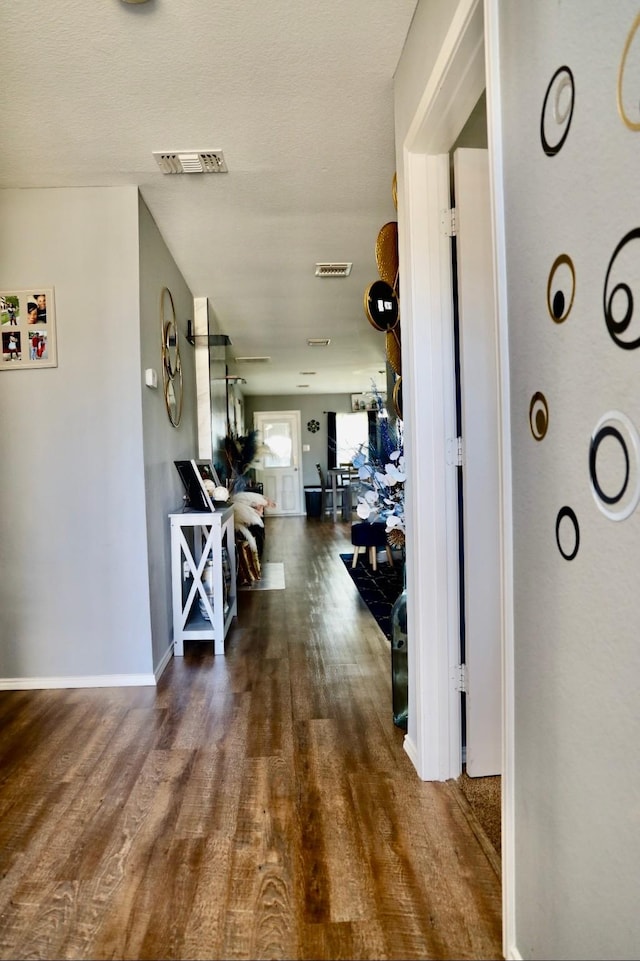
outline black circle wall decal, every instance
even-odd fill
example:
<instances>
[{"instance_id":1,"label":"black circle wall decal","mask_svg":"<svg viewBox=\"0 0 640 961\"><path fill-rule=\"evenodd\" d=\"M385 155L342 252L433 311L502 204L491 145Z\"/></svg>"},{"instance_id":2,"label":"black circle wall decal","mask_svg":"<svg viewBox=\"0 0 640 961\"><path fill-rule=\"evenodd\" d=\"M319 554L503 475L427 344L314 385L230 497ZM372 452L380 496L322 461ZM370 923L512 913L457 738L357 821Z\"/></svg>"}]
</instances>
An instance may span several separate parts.
<instances>
[{"instance_id":1,"label":"black circle wall decal","mask_svg":"<svg viewBox=\"0 0 640 961\"><path fill-rule=\"evenodd\" d=\"M562 254L557 257L552 266L549 274L547 286L547 305L548 311L553 321L558 324L564 322L570 313L574 301L576 285L574 264L568 254Z\"/></svg>"},{"instance_id":2,"label":"black circle wall decal","mask_svg":"<svg viewBox=\"0 0 640 961\"><path fill-rule=\"evenodd\" d=\"M604 414L593 429L589 449L589 478L591 491L598 509L607 517L614 521L624 520L632 514L640 501L640 436L633 422L622 412L614 410ZM613 485L615 492L608 492Z\"/></svg>"},{"instance_id":3,"label":"black circle wall decal","mask_svg":"<svg viewBox=\"0 0 640 961\"><path fill-rule=\"evenodd\" d=\"M312 418L307 424L307 428L309 432L314 433L318 432L320 428L320 425L318 421Z\"/></svg>"},{"instance_id":4,"label":"black circle wall decal","mask_svg":"<svg viewBox=\"0 0 640 961\"><path fill-rule=\"evenodd\" d=\"M630 350L640 346L640 336L630 340L623 340L621 335L625 333L631 322L634 304L633 294L628 284L623 282L618 282L608 294L609 279L615 260L626 245L632 241L640 239L640 228L635 228L627 233L617 245L609 263L605 279L603 297L604 316L608 332L616 344L623 349ZM617 296L618 301L622 300L627 305L623 315L619 320L614 317L614 300Z\"/></svg>"},{"instance_id":5,"label":"black circle wall decal","mask_svg":"<svg viewBox=\"0 0 640 961\"><path fill-rule=\"evenodd\" d=\"M575 513L569 506L563 506L558 513L556 520L556 525L555 529L557 546L562 556L567 560L573 560L577 554L580 542L580 533L578 521ZM566 520L571 525L573 532L572 540L573 544L572 549L566 549L563 545L561 540L560 531L561 523Z\"/></svg>"},{"instance_id":6,"label":"black circle wall decal","mask_svg":"<svg viewBox=\"0 0 640 961\"><path fill-rule=\"evenodd\" d=\"M632 131L640 131L640 120L633 121L629 116L623 101L623 87L626 64L632 43L640 25L640 14L638 14L634 20L626 39L618 71L617 86L617 105L619 114L624 124ZM634 95L629 99L634 99Z\"/></svg>"},{"instance_id":7,"label":"black circle wall decal","mask_svg":"<svg viewBox=\"0 0 640 961\"><path fill-rule=\"evenodd\" d=\"M568 66L560 66L552 76L546 91L541 112L540 131L541 142L545 154L550 157L555 156L561 149L568 135L572 119L575 101L575 86L572 72ZM560 137L556 128L560 128ZM549 127L549 136L546 135Z\"/></svg>"},{"instance_id":8,"label":"black circle wall decal","mask_svg":"<svg viewBox=\"0 0 640 961\"><path fill-rule=\"evenodd\" d=\"M545 396L540 392L536 392L531 399L529 410L529 419L531 432L535 440L540 441L545 437L548 428L549 416L548 405Z\"/></svg>"},{"instance_id":9,"label":"black circle wall decal","mask_svg":"<svg viewBox=\"0 0 640 961\"><path fill-rule=\"evenodd\" d=\"M605 425L599 429L591 440L589 454L589 469L591 481L598 496L605 504L615 504L621 500L628 486L630 469L629 464L629 454L623 437L619 430L611 425ZM619 491L613 495L607 495L600 485L597 474L597 454L599 446L606 437L612 437L616 439L622 448L625 462L625 474Z\"/></svg>"}]
</instances>

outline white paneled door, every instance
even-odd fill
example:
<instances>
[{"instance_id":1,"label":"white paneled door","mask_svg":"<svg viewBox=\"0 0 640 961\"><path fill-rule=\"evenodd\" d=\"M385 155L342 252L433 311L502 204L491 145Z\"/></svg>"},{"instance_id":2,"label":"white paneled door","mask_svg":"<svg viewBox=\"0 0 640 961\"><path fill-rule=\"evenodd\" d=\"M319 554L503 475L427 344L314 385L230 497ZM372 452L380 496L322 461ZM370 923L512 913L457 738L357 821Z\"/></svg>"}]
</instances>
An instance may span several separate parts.
<instances>
[{"instance_id":1,"label":"white paneled door","mask_svg":"<svg viewBox=\"0 0 640 961\"><path fill-rule=\"evenodd\" d=\"M254 412L254 427L258 430L260 440L264 447L256 472L257 479L264 484L264 494L276 503L276 507L266 510L269 515L298 515L303 513L302 504L302 483L300 435L300 411L295 411Z\"/></svg>"},{"instance_id":2,"label":"white paneled door","mask_svg":"<svg viewBox=\"0 0 640 961\"><path fill-rule=\"evenodd\" d=\"M464 600L464 637L466 672L466 769L470 777L501 774L501 717L500 518L499 393L497 358L497 324L493 266L488 151L483 149L459 149L454 152L454 174L456 213L457 279L460 365L460 394L462 449L462 508Z\"/></svg>"}]
</instances>

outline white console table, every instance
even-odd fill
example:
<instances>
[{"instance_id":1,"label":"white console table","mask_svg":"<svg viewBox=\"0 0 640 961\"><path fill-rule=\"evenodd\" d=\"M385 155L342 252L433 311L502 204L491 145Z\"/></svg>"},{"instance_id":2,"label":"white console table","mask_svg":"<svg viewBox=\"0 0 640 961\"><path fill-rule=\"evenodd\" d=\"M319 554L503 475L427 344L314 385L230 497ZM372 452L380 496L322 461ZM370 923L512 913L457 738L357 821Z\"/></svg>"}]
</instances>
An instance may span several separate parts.
<instances>
[{"instance_id":1,"label":"white console table","mask_svg":"<svg viewBox=\"0 0 640 961\"><path fill-rule=\"evenodd\" d=\"M214 655L223 654L226 635L233 619L237 614L236 568L234 513L230 506L210 513L186 510L169 514L171 529L172 598L173 612L173 643L175 656L184 656L184 640L212 641ZM201 608L208 614L208 620Z\"/></svg>"}]
</instances>

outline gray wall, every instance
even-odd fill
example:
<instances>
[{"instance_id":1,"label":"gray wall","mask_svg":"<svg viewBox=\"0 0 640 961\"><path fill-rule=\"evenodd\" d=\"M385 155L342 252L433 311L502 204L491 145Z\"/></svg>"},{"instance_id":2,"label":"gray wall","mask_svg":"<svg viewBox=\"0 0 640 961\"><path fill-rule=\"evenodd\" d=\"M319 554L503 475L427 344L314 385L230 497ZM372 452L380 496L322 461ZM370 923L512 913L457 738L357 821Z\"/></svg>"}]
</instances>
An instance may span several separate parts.
<instances>
[{"instance_id":1,"label":"gray wall","mask_svg":"<svg viewBox=\"0 0 640 961\"><path fill-rule=\"evenodd\" d=\"M503 876L514 885L504 892L515 934L508 957L547 959L619 959L636 957L640 939L638 895L640 775L633 751L640 734L638 703L640 596L636 584L640 561L639 512L617 522L604 515L592 492L589 476L589 444L595 425L605 413L619 409L632 424L631 434L621 425L629 453L630 477L623 501L628 504L640 477L639 453L631 436L640 426L637 350L619 349L608 334L603 314L605 275L617 243L638 225L637 170L640 136L623 125L616 106L616 84L623 50L639 6L634 2L536 0L536 4L499 0L502 101L496 104L503 130L513 475L514 619L514 851L506 854ZM419 0L396 80L396 141L402 143L457 5L446 0ZM555 157L546 156L540 145L540 120L545 91L556 69L570 65L576 84L575 110L566 144ZM547 307L547 285L556 256L568 253L576 273L575 300L566 321L555 324ZM579 549L573 561L563 559L555 539L557 514L565 504L575 510L580 530ZM640 288L640 241L632 241L616 259L610 285L627 282L637 302ZM602 443L597 464L605 490L616 493L622 486L624 467L618 446ZM550 409L547 434L535 441L530 426L529 406L536 390L544 393ZM638 121L637 75L639 40L637 33L631 46L626 88L629 114ZM562 523L560 542L568 553L573 545L571 529ZM636 306L626 340L640 336ZM570 298L566 277L560 271L555 284Z\"/></svg>"},{"instance_id":2,"label":"gray wall","mask_svg":"<svg viewBox=\"0 0 640 961\"><path fill-rule=\"evenodd\" d=\"M195 443L194 411L187 405L179 431L169 425L161 392L144 387L144 368L155 367L161 384L159 296L163 283L172 289L180 319L191 297L179 275L134 187L0 191L0 289L55 288L58 367L39 370L0 371L0 407L3 412L3 443L0 458L0 484L4 507L0 515L0 686L69 686L85 684L154 683L153 671L170 643L167 511L181 504L181 490L172 459L192 451ZM190 359L181 342L189 398Z\"/></svg>"},{"instance_id":3,"label":"gray wall","mask_svg":"<svg viewBox=\"0 0 640 961\"><path fill-rule=\"evenodd\" d=\"M640 515L636 509L627 520L609 520L590 487L589 442L600 417L616 409L630 419L635 432L640 426L639 351L619 348L607 331L603 308L606 273L617 243L640 223L637 189L640 134L625 127L616 106L616 80L625 43L638 10L637 2L538 2L534 4L500 2L502 61L501 65L512 430L515 593L515 837L517 945L522 958L632 958L640 945L640 915L638 911L640 772L633 753L640 736L637 683L640 672L640 593L636 585L640 566ZM575 80L575 109L565 144L555 156L546 156L541 146L540 121L545 92L556 69L569 65ZM640 241L634 240L616 258L607 293L620 281L629 285L636 303L626 341L639 337ZM607 440L598 451L598 476L606 491L615 495L622 487L622 452L616 441ZM551 271L559 254L570 256L575 270L575 300L564 323L553 322L547 307L547 284L570 300L572 286L566 270ZM565 504L576 513L580 534L579 551L573 561L564 560L556 543L556 518ZM536 442L529 425L529 404L537 390L545 395L549 411L547 434ZM636 34L626 76L627 110L638 121L637 70L640 61ZM614 511L629 503L640 473L639 452L626 428L619 424L630 455L629 487ZM563 521L560 539L568 553L576 543L571 527ZM552 137L557 140L567 125L552 124ZM615 312L622 317L622 299Z\"/></svg>"}]
</instances>

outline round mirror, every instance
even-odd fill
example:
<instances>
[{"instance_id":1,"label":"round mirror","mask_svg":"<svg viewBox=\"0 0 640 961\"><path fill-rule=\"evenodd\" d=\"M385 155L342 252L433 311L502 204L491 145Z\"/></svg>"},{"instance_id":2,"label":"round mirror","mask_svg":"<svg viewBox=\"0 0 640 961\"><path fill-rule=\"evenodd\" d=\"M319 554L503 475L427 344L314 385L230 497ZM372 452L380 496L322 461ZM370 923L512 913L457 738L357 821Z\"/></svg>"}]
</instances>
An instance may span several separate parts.
<instances>
[{"instance_id":1,"label":"round mirror","mask_svg":"<svg viewBox=\"0 0 640 961\"><path fill-rule=\"evenodd\" d=\"M397 296L390 284L382 280L378 280L369 285L365 293L365 300L364 304L366 316L372 325L379 331L388 331L395 327L399 319L399 308Z\"/></svg>"},{"instance_id":2,"label":"round mirror","mask_svg":"<svg viewBox=\"0 0 640 961\"><path fill-rule=\"evenodd\" d=\"M165 286L161 292L160 315L162 338L162 350L163 362L170 379L174 377L179 365L179 348L174 305L171 293Z\"/></svg>"},{"instance_id":3,"label":"round mirror","mask_svg":"<svg viewBox=\"0 0 640 961\"><path fill-rule=\"evenodd\" d=\"M171 423L174 427L178 427L181 419L183 396L183 392L182 371L179 363L176 374L173 378L166 377L164 387L166 409Z\"/></svg>"}]
</instances>

